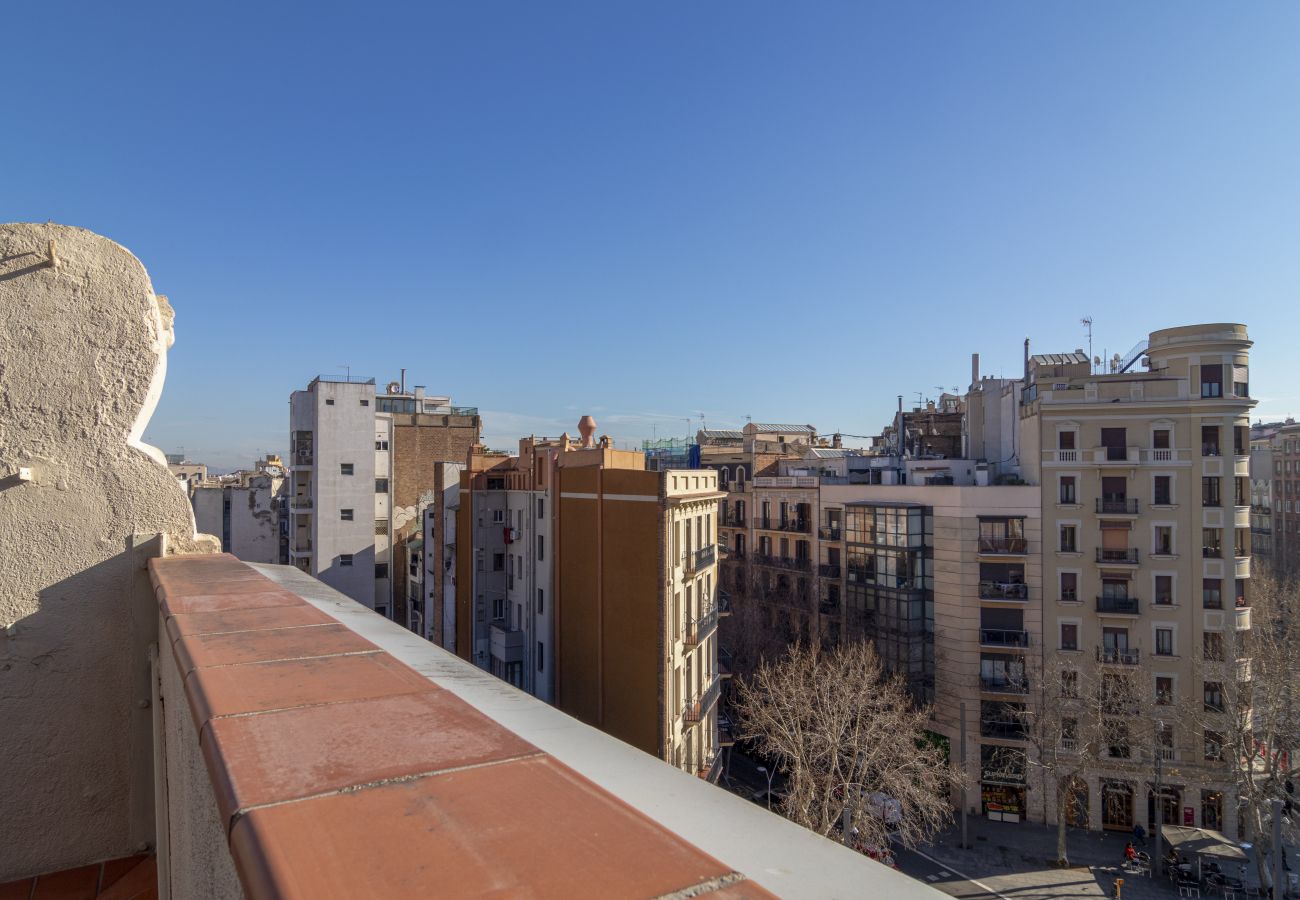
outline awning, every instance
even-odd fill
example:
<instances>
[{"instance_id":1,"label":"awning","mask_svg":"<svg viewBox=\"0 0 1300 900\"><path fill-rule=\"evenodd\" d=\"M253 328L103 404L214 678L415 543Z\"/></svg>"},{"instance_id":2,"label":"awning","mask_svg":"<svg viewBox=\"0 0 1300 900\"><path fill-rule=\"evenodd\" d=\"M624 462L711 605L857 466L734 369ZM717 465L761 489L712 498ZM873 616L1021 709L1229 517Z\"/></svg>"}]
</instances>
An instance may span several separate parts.
<instances>
[{"instance_id":1,"label":"awning","mask_svg":"<svg viewBox=\"0 0 1300 900\"><path fill-rule=\"evenodd\" d=\"M1220 832L1209 829L1179 826L1162 826L1162 837L1167 844L1181 854L1188 853L1230 859L1242 862L1247 862L1247 855L1238 845Z\"/></svg>"}]
</instances>

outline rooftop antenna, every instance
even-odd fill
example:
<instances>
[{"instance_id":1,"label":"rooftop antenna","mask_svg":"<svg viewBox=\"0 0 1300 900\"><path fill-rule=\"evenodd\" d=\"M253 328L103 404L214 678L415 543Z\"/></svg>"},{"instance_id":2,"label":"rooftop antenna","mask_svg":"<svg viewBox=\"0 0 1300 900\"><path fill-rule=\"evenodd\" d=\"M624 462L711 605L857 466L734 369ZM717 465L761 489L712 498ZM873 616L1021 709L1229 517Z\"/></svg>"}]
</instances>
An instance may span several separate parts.
<instances>
[{"instance_id":1,"label":"rooftop antenna","mask_svg":"<svg viewBox=\"0 0 1300 900\"><path fill-rule=\"evenodd\" d=\"M707 424L704 412L702 411L698 414L701 421L702 429L707 431Z\"/></svg>"},{"instance_id":2,"label":"rooftop antenna","mask_svg":"<svg viewBox=\"0 0 1300 900\"><path fill-rule=\"evenodd\" d=\"M341 364L336 367L345 369L346 377L350 383L350 365L345 364Z\"/></svg>"},{"instance_id":3,"label":"rooftop antenna","mask_svg":"<svg viewBox=\"0 0 1300 900\"><path fill-rule=\"evenodd\" d=\"M1090 316L1081 317L1080 323L1085 326L1087 332L1088 342L1088 354L1091 361L1093 358L1093 318ZM1092 363L1090 368L1094 367L1096 363Z\"/></svg>"}]
</instances>

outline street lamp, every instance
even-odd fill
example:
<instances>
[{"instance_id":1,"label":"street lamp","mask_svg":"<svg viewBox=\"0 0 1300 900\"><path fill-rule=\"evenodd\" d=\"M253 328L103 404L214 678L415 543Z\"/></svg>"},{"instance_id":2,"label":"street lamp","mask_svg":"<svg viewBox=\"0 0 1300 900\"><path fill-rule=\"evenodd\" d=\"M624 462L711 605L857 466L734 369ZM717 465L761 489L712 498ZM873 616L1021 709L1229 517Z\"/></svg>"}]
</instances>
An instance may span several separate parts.
<instances>
[{"instance_id":1,"label":"street lamp","mask_svg":"<svg viewBox=\"0 0 1300 900\"><path fill-rule=\"evenodd\" d=\"M771 810L771 788L774 772L770 772L765 766L758 766L757 771L766 775L768 785L766 798L767 800L767 808Z\"/></svg>"}]
</instances>

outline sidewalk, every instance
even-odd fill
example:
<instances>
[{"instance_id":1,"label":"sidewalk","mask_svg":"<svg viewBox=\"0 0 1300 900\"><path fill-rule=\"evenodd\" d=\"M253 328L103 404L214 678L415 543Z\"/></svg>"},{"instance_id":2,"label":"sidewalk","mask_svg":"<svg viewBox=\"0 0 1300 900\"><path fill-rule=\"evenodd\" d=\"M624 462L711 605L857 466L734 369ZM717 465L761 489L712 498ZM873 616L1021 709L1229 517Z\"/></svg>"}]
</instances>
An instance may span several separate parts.
<instances>
[{"instance_id":1,"label":"sidewalk","mask_svg":"<svg viewBox=\"0 0 1300 900\"><path fill-rule=\"evenodd\" d=\"M1132 835L1069 829L1066 848L1072 868L1062 870L1055 867L1057 836L1056 828L1032 823L1007 824L972 816L968 818L969 849L959 848L960 823L947 830L932 843L919 849L962 876L978 880L997 892L1021 900L1111 897L1116 878L1123 878L1123 900L1169 900L1179 895L1168 880L1123 873L1121 866L1125 847ZM1154 842L1148 834L1146 852L1154 854Z\"/></svg>"}]
</instances>

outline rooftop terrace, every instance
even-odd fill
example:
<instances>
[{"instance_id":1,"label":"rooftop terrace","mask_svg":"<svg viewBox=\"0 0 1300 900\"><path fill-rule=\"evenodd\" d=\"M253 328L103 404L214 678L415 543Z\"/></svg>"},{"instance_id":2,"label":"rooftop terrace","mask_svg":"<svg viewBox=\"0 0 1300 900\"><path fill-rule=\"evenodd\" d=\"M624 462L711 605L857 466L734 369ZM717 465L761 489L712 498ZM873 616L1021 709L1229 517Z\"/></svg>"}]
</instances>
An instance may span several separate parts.
<instances>
[{"instance_id":1,"label":"rooftop terrace","mask_svg":"<svg viewBox=\"0 0 1300 900\"><path fill-rule=\"evenodd\" d=\"M216 540L197 534L185 495L157 452L138 441L161 391L173 312L130 252L90 232L49 224L0 226L0 403L7 410L0 465L0 515L0 779L0 897L38 896L67 886L66 896L117 898L532 896L595 897L934 896L933 890L609 737L475 668L290 567L248 565L216 551Z\"/></svg>"}]
</instances>

